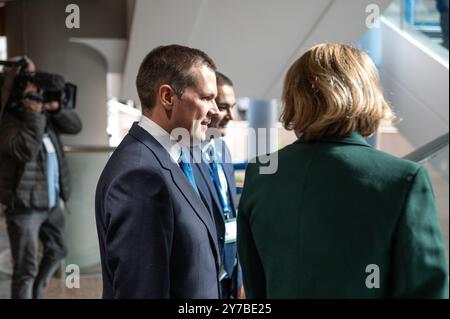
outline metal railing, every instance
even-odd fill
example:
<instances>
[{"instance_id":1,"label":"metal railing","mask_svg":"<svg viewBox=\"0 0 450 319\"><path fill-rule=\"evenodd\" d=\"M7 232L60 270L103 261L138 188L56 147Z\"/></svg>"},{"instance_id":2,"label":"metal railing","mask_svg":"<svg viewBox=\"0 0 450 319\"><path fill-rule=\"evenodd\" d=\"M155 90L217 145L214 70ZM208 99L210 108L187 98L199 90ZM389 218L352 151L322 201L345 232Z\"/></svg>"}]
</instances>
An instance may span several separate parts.
<instances>
[{"instance_id":1,"label":"metal railing","mask_svg":"<svg viewBox=\"0 0 450 319\"><path fill-rule=\"evenodd\" d=\"M90 146L86 145L74 146L70 145L72 146L64 146L64 152L69 153L106 153L113 152L116 148L117 147L107 146Z\"/></svg>"},{"instance_id":2,"label":"metal railing","mask_svg":"<svg viewBox=\"0 0 450 319\"><path fill-rule=\"evenodd\" d=\"M444 148L449 145L449 134L448 132L435 139L403 157L414 162L423 162L428 160L435 156L438 152Z\"/></svg>"}]
</instances>

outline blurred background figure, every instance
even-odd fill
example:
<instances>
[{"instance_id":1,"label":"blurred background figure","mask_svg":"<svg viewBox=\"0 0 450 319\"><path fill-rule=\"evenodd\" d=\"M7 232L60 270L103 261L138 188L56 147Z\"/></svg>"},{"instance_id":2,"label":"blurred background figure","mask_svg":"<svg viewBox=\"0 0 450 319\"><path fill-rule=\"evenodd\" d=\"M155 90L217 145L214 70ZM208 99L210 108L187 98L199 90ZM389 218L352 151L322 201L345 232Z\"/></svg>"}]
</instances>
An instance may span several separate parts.
<instances>
[{"instance_id":1,"label":"blurred background figure","mask_svg":"<svg viewBox=\"0 0 450 319\"><path fill-rule=\"evenodd\" d=\"M439 12L440 16L440 23L442 35L442 44L444 47L448 49L449 37L449 31L448 27L449 19L448 13L449 15L449 0L436 0L436 7Z\"/></svg>"},{"instance_id":2,"label":"blurred background figure","mask_svg":"<svg viewBox=\"0 0 450 319\"><path fill-rule=\"evenodd\" d=\"M391 121L393 115L381 92L376 67L365 53L347 45L322 44L313 47L304 54L290 67L285 78L282 96L284 107L281 119L286 128L295 131L299 139L278 152L278 171L274 174L259 174L259 164L249 164L238 214L238 247L247 298L448 298L448 277L444 244L437 217L434 195L427 172L421 165L378 151L368 144L366 139L376 131L382 120Z\"/></svg>"},{"instance_id":3,"label":"blurred background figure","mask_svg":"<svg viewBox=\"0 0 450 319\"><path fill-rule=\"evenodd\" d=\"M2 88L2 97L0 125L0 202L7 207L5 212L12 257L14 261L11 292L11 298L40 298L49 280L66 254L66 239L64 221L64 202L69 198L70 190L69 173L59 134L75 134L81 131L81 122L74 110L74 100L68 99L70 94L62 76L36 71L34 64L28 57L12 58L6 65L5 75ZM39 240L43 247L42 258L38 260Z\"/></svg>"}]
</instances>

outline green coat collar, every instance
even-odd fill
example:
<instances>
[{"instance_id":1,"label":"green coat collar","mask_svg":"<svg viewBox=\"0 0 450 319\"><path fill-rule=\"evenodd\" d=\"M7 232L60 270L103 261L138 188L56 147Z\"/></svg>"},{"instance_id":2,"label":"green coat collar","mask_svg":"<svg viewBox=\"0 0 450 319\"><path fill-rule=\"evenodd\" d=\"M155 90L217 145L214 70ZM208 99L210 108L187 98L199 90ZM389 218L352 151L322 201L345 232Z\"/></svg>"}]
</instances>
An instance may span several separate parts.
<instances>
[{"instance_id":1,"label":"green coat collar","mask_svg":"<svg viewBox=\"0 0 450 319\"><path fill-rule=\"evenodd\" d=\"M352 132L352 133L346 136L339 137L331 136L327 137L323 137L317 140L311 142L307 142L303 137L299 138L295 143L306 143L304 144L311 143L309 144L316 143L329 143L348 144L359 145L361 146L372 147L362 135L356 132Z\"/></svg>"}]
</instances>

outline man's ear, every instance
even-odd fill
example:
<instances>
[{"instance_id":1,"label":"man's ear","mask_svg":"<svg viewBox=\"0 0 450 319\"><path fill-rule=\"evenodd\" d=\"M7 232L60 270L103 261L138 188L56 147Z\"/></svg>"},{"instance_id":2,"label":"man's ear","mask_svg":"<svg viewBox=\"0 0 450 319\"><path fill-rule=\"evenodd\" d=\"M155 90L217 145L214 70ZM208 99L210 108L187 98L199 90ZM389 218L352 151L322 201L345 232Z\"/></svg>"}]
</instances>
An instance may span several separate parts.
<instances>
[{"instance_id":1,"label":"man's ear","mask_svg":"<svg viewBox=\"0 0 450 319\"><path fill-rule=\"evenodd\" d=\"M174 98L175 100L176 95L174 91L170 85L165 84L160 86L158 93L158 98L161 102L162 105L166 111L171 111L173 107L174 103Z\"/></svg>"}]
</instances>

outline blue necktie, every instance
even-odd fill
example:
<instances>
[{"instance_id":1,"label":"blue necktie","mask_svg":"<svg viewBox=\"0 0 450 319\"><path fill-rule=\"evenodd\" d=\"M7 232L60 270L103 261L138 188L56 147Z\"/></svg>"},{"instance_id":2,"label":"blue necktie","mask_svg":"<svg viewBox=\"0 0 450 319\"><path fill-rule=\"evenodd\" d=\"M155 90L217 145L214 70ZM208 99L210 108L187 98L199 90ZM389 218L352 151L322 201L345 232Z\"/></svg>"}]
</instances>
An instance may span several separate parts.
<instances>
[{"instance_id":1,"label":"blue necktie","mask_svg":"<svg viewBox=\"0 0 450 319\"><path fill-rule=\"evenodd\" d=\"M189 157L186 152L182 150L180 158L180 162L179 165L183 172L194 189L197 193L199 193L198 188L195 181L194 175L192 169L192 167L189 161Z\"/></svg>"}]
</instances>

